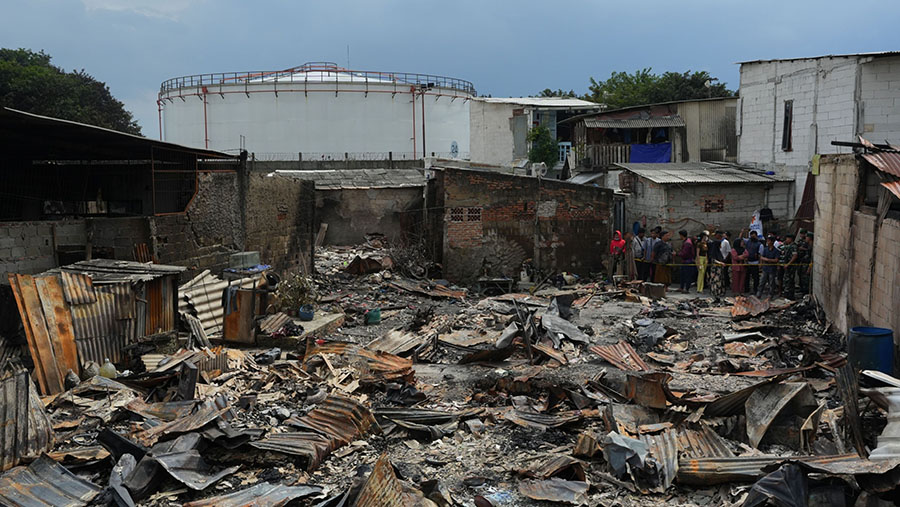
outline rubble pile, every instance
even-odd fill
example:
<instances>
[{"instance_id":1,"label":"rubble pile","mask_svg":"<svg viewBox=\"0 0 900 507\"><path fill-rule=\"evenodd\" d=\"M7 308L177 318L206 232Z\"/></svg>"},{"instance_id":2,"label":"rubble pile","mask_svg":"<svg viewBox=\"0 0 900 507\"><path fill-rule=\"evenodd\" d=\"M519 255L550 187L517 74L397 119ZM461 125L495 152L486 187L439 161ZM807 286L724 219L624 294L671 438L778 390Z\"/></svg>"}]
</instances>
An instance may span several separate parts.
<instances>
[{"instance_id":1,"label":"rubble pile","mask_svg":"<svg viewBox=\"0 0 900 507\"><path fill-rule=\"evenodd\" d=\"M562 504L581 505L876 505L896 499L900 459L890 449L889 411L897 406L899 380L880 372L859 374L847 363L842 336L827 324L811 300L710 299L678 294L652 300L636 286L597 282L536 286L530 291L487 296L427 277L431 266L409 264L413 258L374 240L355 248L325 248L318 254L314 283L317 308L345 315L340 327L321 332L303 332L304 322L283 309L258 320L260 336L278 335L280 347L239 346L218 340L219 328L186 326L173 339L177 349L141 350L139 366L110 377L84 374L58 393L41 397L23 368L8 368L0 391L5 423L0 503L14 505L373 505L494 506ZM222 282L205 272L183 288L182 311L220 312L220 302L190 287L218 287ZM406 265L398 270L395 258L403 256Z\"/></svg>"}]
</instances>

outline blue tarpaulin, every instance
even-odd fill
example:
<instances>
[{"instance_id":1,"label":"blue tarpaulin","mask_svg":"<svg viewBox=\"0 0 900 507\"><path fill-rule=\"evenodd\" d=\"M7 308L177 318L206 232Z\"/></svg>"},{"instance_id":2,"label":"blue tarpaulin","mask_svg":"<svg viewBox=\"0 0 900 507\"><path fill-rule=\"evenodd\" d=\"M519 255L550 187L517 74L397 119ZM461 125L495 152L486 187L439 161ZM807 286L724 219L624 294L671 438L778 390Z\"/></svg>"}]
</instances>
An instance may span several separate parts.
<instances>
[{"instance_id":1,"label":"blue tarpaulin","mask_svg":"<svg viewBox=\"0 0 900 507\"><path fill-rule=\"evenodd\" d=\"M632 144L630 154L630 163L667 163L671 162L671 143L658 143L656 144Z\"/></svg>"}]
</instances>

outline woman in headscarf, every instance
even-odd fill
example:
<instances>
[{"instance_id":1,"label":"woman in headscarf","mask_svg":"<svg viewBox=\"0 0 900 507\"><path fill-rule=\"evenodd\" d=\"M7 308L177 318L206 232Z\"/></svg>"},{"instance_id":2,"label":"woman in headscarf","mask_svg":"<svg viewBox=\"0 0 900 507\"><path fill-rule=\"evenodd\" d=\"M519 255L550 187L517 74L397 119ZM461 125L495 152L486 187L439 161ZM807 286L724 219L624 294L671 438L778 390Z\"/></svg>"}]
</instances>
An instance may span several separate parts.
<instances>
[{"instance_id":1,"label":"woman in headscarf","mask_svg":"<svg viewBox=\"0 0 900 507\"><path fill-rule=\"evenodd\" d=\"M611 260L609 274L610 278L611 278L618 273L618 269L624 260L625 242L619 230L616 230L613 238L610 243L610 250Z\"/></svg>"},{"instance_id":2,"label":"woman in headscarf","mask_svg":"<svg viewBox=\"0 0 900 507\"><path fill-rule=\"evenodd\" d=\"M703 293L707 268L708 258L708 247L709 235L707 231L703 231L698 238L696 245L696 261L698 272L696 284L698 294Z\"/></svg>"},{"instance_id":3,"label":"woman in headscarf","mask_svg":"<svg viewBox=\"0 0 900 507\"><path fill-rule=\"evenodd\" d=\"M743 294L747 275L747 267L746 263L749 253L745 247L743 239L737 239L732 249L731 255L732 273L732 292L736 294Z\"/></svg>"}]
</instances>

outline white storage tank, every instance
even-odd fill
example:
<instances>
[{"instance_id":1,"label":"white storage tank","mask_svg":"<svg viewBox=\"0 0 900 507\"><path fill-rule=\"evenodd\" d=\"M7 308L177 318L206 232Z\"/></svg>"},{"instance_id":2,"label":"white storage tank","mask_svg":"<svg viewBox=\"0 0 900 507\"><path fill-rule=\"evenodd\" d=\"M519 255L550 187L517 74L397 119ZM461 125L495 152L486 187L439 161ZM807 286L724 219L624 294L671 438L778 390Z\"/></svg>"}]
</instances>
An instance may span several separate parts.
<instances>
[{"instance_id":1,"label":"white storage tank","mask_svg":"<svg viewBox=\"0 0 900 507\"><path fill-rule=\"evenodd\" d=\"M281 71L240 72L186 76L162 82L158 102L160 117L160 139L185 145L232 152L243 148L260 158L273 160L316 159L386 159L389 155L396 159L414 159L429 156L467 158L469 149L469 100L476 95L472 82L454 78L411 73L352 71L328 62L316 62Z\"/></svg>"}]
</instances>

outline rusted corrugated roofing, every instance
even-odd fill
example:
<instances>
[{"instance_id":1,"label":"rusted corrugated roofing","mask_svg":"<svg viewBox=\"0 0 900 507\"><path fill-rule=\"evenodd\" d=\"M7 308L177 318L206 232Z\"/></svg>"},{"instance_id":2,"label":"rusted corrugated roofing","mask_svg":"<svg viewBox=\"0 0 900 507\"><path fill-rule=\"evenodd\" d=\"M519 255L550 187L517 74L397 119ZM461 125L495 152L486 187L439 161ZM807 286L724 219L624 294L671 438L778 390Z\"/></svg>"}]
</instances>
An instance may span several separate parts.
<instances>
[{"instance_id":1,"label":"rusted corrugated roofing","mask_svg":"<svg viewBox=\"0 0 900 507\"><path fill-rule=\"evenodd\" d=\"M286 324L292 320L290 316L282 312L278 312L262 320L259 325L260 330L262 333L269 334L273 333L281 329Z\"/></svg>"},{"instance_id":2,"label":"rusted corrugated roofing","mask_svg":"<svg viewBox=\"0 0 900 507\"><path fill-rule=\"evenodd\" d=\"M0 476L0 504L10 506L33 507L59 507L63 506L72 507L85 506L98 495L102 488L80 478L47 456L43 455L27 467L17 467Z\"/></svg>"},{"instance_id":3,"label":"rusted corrugated roofing","mask_svg":"<svg viewBox=\"0 0 900 507\"><path fill-rule=\"evenodd\" d=\"M327 397L323 403L303 417L287 419L284 423L307 431L276 434L272 434L263 439L250 443L256 448L302 456L307 459L307 469L311 471L316 468L323 459L334 450L367 433L372 426L377 424L372 414L368 409L351 398L333 394Z\"/></svg>"},{"instance_id":4,"label":"rusted corrugated roofing","mask_svg":"<svg viewBox=\"0 0 900 507\"><path fill-rule=\"evenodd\" d=\"M160 264L142 263L132 261L103 259L93 259L78 262L49 271L48 274L55 274L59 271L74 273L80 273L89 275L94 284L148 281L166 276L179 275L187 269L186 267Z\"/></svg>"},{"instance_id":5,"label":"rusted corrugated roofing","mask_svg":"<svg viewBox=\"0 0 900 507\"><path fill-rule=\"evenodd\" d=\"M890 182L882 182L881 184L897 197L900 198L900 180L896 181Z\"/></svg>"},{"instance_id":6,"label":"rusted corrugated roofing","mask_svg":"<svg viewBox=\"0 0 900 507\"><path fill-rule=\"evenodd\" d=\"M869 153L863 154L862 157L871 164L881 171L887 173L900 177L900 153L888 152L878 151L880 152Z\"/></svg>"},{"instance_id":7,"label":"rusted corrugated roofing","mask_svg":"<svg viewBox=\"0 0 900 507\"><path fill-rule=\"evenodd\" d=\"M853 454L832 456L776 456L770 455L762 456L718 457L680 460L677 479L680 484L699 485L705 486L733 482L752 482L765 475L763 468L786 461L797 461L809 464L815 467L827 467L831 470L839 470L843 469L855 471L843 473L855 473L856 470L881 469L885 467L885 462L870 461ZM897 465L896 461L886 462L892 467Z\"/></svg>"},{"instance_id":8,"label":"rusted corrugated roofing","mask_svg":"<svg viewBox=\"0 0 900 507\"><path fill-rule=\"evenodd\" d=\"M114 283L93 287L96 299L93 303L70 305L79 359L82 363L91 360L101 365L107 357L115 363L123 360L121 349L143 335L143 323L136 318L136 299L133 287L130 283Z\"/></svg>"},{"instance_id":9,"label":"rusted corrugated roofing","mask_svg":"<svg viewBox=\"0 0 900 507\"><path fill-rule=\"evenodd\" d=\"M0 382L0 455L0 471L5 471L19 464L23 458L33 459L51 448L54 442L54 432L30 376L26 370L20 369Z\"/></svg>"},{"instance_id":10,"label":"rusted corrugated roofing","mask_svg":"<svg viewBox=\"0 0 900 507\"><path fill-rule=\"evenodd\" d=\"M685 123L684 119L677 115L672 116L644 118L622 119L606 119L597 117L591 118L586 118L584 121L586 128L623 128L632 129L637 128L684 127Z\"/></svg>"},{"instance_id":11,"label":"rusted corrugated roofing","mask_svg":"<svg viewBox=\"0 0 900 507\"><path fill-rule=\"evenodd\" d=\"M404 491L403 485L396 476L387 455L383 454L376 463L373 469L356 499L355 507L411 506L422 505L422 498Z\"/></svg>"},{"instance_id":12,"label":"rusted corrugated roofing","mask_svg":"<svg viewBox=\"0 0 900 507\"><path fill-rule=\"evenodd\" d=\"M230 410L230 406L226 406L221 409L212 399L205 402L191 415L152 427L136 435L134 439L145 445L151 446L163 435L171 434L186 433L200 428L211 422L224 414Z\"/></svg>"},{"instance_id":13,"label":"rusted corrugated roofing","mask_svg":"<svg viewBox=\"0 0 900 507\"><path fill-rule=\"evenodd\" d=\"M750 316L758 316L770 309L770 302L769 298L762 300L753 295L747 297L741 296L736 296L734 304L731 311L732 318L736 318Z\"/></svg>"},{"instance_id":14,"label":"rusted corrugated roofing","mask_svg":"<svg viewBox=\"0 0 900 507\"><path fill-rule=\"evenodd\" d=\"M68 303L72 305L92 303L96 301L92 279L89 275L82 273L62 271L61 278L65 296Z\"/></svg>"},{"instance_id":15,"label":"rusted corrugated roofing","mask_svg":"<svg viewBox=\"0 0 900 507\"><path fill-rule=\"evenodd\" d=\"M605 360L619 369L626 371L649 371L651 370L629 343L624 341L621 341L614 345L597 345L590 347L591 351L600 356Z\"/></svg>"}]
</instances>

